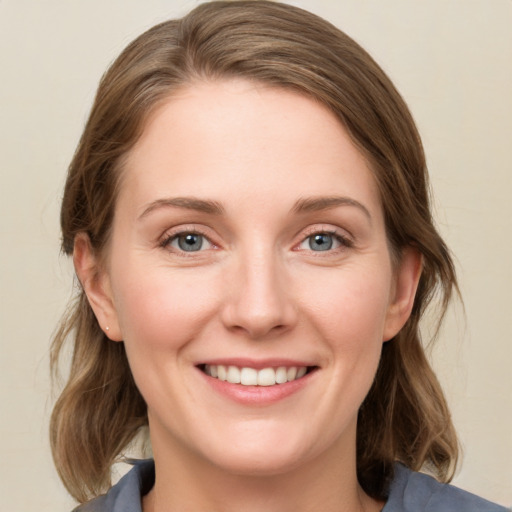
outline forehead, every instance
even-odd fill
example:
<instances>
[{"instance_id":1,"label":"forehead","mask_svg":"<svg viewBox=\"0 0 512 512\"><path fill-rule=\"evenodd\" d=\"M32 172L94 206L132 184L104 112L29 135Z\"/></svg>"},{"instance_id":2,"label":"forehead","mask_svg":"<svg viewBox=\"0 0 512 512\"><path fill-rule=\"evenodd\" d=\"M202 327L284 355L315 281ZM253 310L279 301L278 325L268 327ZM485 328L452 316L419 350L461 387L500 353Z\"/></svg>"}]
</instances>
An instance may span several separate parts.
<instances>
[{"instance_id":1,"label":"forehead","mask_svg":"<svg viewBox=\"0 0 512 512\"><path fill-rule=\"evenodd\" d=\"M242 80L196 83L182 88L156 109L149 118L140 138L125 160L121 185L121 196L129 196L130 202L140 203L154 199L159 195L214 195L215 199L224 200L257 196L263 201L273 198L296 200L298 196L352 193L361 197L355 199L378 203L378 193L373 176L364 157L352 142L345 129L332 112L318 102L297 93Z\"/></svg>"}]
</instances>

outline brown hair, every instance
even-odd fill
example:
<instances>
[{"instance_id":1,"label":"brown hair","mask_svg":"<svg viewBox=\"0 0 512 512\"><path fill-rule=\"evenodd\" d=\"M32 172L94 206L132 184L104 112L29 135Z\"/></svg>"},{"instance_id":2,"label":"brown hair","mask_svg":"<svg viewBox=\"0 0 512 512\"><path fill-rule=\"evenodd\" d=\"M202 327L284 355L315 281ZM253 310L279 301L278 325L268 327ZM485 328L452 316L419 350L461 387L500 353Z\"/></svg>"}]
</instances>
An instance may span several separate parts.
<instances>
[{"instance_id":1,"label":"brown hair","mask_svg":"<svg viewBox=\"0 0 512 512\"><path fill-rule=\"evenodd\" d=\"M420 338L419 321L432 298L439 294L441 319L457 282L450 254L435 229L430 212L428 182L425 159L420 138L406 104L382 70L358 44L323 19L298 8L273 2L252 0L203 3L182 19L158 24L132 42L114 62L101 81L88 122L70 166L61 209L62 245L64 253L72 254L76 234L87 233L94 251L101 255L108 241L122 159L137 141L149 114L178 88L199 79L211 80L238 77L302 93L327 106L339 119L370 164L380 190L391 252L398 259L402 248L413 245L423 256L423 269L412 313L402 331L392 340L384 344L380 365L373 385L359 412L357 442L357 468L360 484L372 497L384 499L396 459L414 470L426 466L444 482L450 478L457 456L457 442L447 406L438 382L426 358ZM74 346L69 377L51 417L51 441L56 467L69 492L80 502L102 492L110 485L110 467L147 421L146 406L133 381L122 343L109 342L100 328L81 288L55 335L52 352L52 366L55 371L65 339L72 338Z\"/></svg>"}]
</instances>

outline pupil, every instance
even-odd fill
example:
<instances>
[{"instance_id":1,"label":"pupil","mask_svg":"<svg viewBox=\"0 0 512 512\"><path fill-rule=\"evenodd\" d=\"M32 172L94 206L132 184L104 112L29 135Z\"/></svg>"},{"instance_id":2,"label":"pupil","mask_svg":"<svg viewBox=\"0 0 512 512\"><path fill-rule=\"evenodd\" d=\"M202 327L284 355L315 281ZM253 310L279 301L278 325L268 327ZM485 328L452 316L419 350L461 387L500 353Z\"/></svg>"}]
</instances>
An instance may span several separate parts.
<instances>
[{"instance_id":1,"label":"pupil","mask_svg":"<svg viewBox=\"0 0 512 512\"><path fill-rule=\"evenodd\" d=\"M189 234L182 236L180 236L178 240L178 244L181 249L185 251L197 251L201 249L202 245L202 239L201 235L193 234Z\"/></svg>"},{"instance_id":2,"label":"pupil","mask_svg":"<svg viewBox=\"0 0 512 512\"><path fill-rule=\"evenodd\" d=\"M318 234L314 235L310 241L310 249L318 251L324 251L332 249L333 243L332 236L328 234Z\"/></svg>"}]
</instances>

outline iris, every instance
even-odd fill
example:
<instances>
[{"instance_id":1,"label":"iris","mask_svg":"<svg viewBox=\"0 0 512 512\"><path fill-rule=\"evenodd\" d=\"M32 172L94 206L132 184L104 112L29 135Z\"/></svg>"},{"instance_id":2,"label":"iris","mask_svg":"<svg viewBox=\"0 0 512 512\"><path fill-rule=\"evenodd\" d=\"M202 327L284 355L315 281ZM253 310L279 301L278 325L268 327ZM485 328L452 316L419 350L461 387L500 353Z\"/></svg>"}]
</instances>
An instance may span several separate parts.
<instances>
[{"instance_id":1,"label":"iris","mask_svg":"<svg viewBox=\"0 0 512 512\"><path fill-rule=\"evenodd\" d=\"M330 250L333 246L333 235L326 233L319 233L309 237L309 248L314 251L325 251Z\"/></svg>"},{"instance_id":2,"label":"iris","mask_svg":"<svg viewBox=\"0 0 512 512\"><path fill-rule=\"evenodd\" d=\"M177 241L178 245L181 250L189 252L198 251L202 249L203 243L203 236L199 234L191 233L181 235L177 237Z\"/></svg>"}]
</instances>

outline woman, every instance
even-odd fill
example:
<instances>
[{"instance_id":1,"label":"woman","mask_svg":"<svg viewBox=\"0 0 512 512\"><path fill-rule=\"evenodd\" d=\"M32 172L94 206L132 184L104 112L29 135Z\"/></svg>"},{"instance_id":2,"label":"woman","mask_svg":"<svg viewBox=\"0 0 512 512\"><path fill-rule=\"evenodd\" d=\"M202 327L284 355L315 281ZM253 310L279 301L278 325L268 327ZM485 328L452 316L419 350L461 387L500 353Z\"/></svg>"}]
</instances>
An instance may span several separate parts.
<instances>
[{"instance_id":1,"label":"woman","mask_svg":"<svg viewBox=\"0 0 512 512\"><path fill-rule=\"evenodd\" d=\"M63 250L72 257L81 286L79 297L60 327L54 343L54 365L66 336L73 335L74 350L69 380L53 411L51 433L55 462L68 491L82 503L108 490L111 465L147 425L155 461L139 462L119 484L78 510L157 512L171 510L322 510L326 511L465 510L499 511L497 506L413 471L426 468L442 482L449 481L457 459L457 441L443 394L423 352L418 329L420 317L437 291L444 310L457 284L449 253L434 227L430 213L425 161L420 139L406 106L385 74L355 42L323 20L294 7L262 1L205 3L183 19L160 24L133 41L114 63L101 82L92 112L69 170L62 207Z\"/></svg>"}]
</instances>

